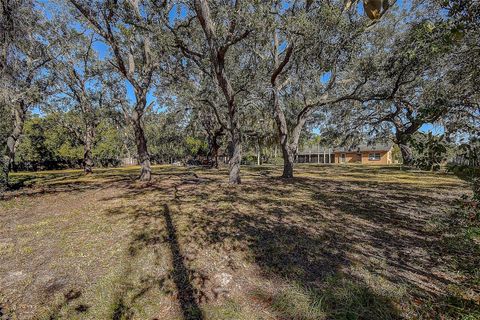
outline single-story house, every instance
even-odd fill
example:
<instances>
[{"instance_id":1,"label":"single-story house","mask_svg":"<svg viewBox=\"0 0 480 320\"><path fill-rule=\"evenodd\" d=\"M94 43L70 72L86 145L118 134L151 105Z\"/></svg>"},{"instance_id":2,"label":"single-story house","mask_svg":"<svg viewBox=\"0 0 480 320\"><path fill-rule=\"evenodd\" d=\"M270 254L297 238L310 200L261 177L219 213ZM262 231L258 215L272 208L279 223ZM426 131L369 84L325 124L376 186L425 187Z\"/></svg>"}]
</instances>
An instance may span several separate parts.
<instances>
[{"instance_id":1,"label":"single-story house","mask_svg":"<svg viewBox=\"0 0 480 320\"><path fill-rule=\"evenodd\" d=\"M393 145L391 144L380 145L379 143L375 145L359 145L355 147L349 148L342 148L334 149L335 158L335 163L341 164L346 163L371 164L384 165L393 164L392 155L392 151Z\"/></svg>"}]
</instances>

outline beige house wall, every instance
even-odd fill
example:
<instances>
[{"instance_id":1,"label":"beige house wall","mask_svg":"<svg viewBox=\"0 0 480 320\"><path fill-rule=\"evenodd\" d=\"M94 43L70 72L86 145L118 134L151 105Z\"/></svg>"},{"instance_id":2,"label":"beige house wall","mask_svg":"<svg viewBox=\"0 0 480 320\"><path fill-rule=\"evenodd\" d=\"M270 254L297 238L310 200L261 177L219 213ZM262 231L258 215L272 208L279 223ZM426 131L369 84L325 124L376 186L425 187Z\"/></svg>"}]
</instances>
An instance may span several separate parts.
<instances>
[{"instance_id":1,"label":"beige house wall","mask_svg":"<svg viewBox=\"0 0 480 320\"><path fill-rule=\"evenodd\" d=\"M341 162L341 156L344 152L335 152L335 163L339 164L342 163L350 164L355 163L359 164L378 165L387 165L392 163L392 154L391 150L387 151L381 151L363 152L359 153L355 152L345 152L345 162ZM380 160L369 160L369 153L380 153Z\"/></svg>"},{"instance_id":2,"label":"beige house wall","mask_svg":"<svg viewBox=\"0 0 480 320\"><path fill-rule=\"evenodd\" d=\"M366 152L362 153L362 164L380 165L384 165L391 164L391 151L385 152L387 151L382 151L378 152L374 152L376 153L380 153L381 158L379 159L381 160L369 160L368 156L370 155L368 154L373 152Z\"/></svg>"},{"instance_id":3,"label":"beige house wall","mask_svg":"<svg viewBox=\"0 0 480 320\"><path fill-rule=\"evenodd\" d=\"M335 155L335 163L361 163L361 155L359 155L356 153L346 152L345 155L345 162L340 162L342 161L341 156L344 153L340 152L336 152Z\"/></svg>"}]
</instances>

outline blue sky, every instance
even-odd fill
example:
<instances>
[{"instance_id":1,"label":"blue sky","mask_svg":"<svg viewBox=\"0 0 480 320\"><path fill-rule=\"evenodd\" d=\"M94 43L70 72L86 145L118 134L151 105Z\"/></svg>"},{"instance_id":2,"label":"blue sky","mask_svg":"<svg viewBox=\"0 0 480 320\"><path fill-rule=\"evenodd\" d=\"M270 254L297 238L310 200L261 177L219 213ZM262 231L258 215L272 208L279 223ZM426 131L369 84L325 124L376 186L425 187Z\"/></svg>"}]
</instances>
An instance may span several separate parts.
<instances>
[{"instance_id":1,"label":"blue sky","mask_svg":"<svg viewBox=\"0 0 480 320\"><path fill-rule=\"evenodd\" d=\"M176 20L181 19L186 17L188 13L186 5L174 5L169 13L169 22L172 26ZM101 59L108 59L111 55L109 48L103 41L99 40L94 43L93 47L96 51ZM126 88L127 92L127 97L131 103L135 103L135 96L133 86L127 81L125 81ZM153 102L154 104L154 109L161 109L161 106L158 106L154 94L154 87L147 95L147 105Z\"/></svg>"},{"instance_id":2,"label":"blue sky","mask_svg":"<svg viewBox=\"0 0 480 320\"><path fill-rule=\"evenodd\" d=\"M181 19L186 17L188 12L186 6L182 5L174 5L171 10L169 14L169 20L170 24L174 24L177 19ZM108 44L107 46L100 37L94 42L93 47L98 54L101 59L107 59L112 56ZM41 6L40 10L42 10L47 18L47 19L51 19L53 15L51 11L55 10L54 6L55 4L47 0L38 0L38 2ZM125 82L127 97L131 103L135 102L135 96L133 86L127 80ZM156 98L154 95L154 87L147 95L147 105L153 102L154 106L153 108L157 110L161 109L161 107L157 105ZM33 108L32 113L35 114L42 115L42 112L38 106ZM78 28L79 30L82 28L79 24Z\"/></svg>"},{"instance_id":3,"label":"blue sky","mask_svg":"<svg viewBox=\"0 0 480 320\"><path fill-rule=\"evenodd\" d=\"M445 130L443 126L439 125L433 125L429 123L421 126L419 130L421 132L427 133L430 132L435 135L440 135L445 133Z\"/></svg>"}]
</instances>

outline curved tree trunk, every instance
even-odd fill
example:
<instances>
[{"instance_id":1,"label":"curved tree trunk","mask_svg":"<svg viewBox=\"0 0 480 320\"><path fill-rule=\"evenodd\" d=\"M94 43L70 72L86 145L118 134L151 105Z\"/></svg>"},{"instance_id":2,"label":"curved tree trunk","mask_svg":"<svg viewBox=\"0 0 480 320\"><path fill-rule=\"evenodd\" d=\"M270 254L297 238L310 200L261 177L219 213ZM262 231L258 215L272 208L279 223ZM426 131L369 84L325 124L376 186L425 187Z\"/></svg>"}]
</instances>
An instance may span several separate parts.
<instances>
[{"instance_id":1,"label":"curved tree trunk","mask_svg":"<svg viewBox=\"0 0 480 320\"><path fill-rule=\"evenodd\" d=\"M225 56L229 47L236 42L230 40L229 45L219 46L216 38L215 29L215 24L210 14L209 4L207 0L196 0L194 3L196 13L205 35L207 44L209 48L209 53L211 63L217 79L218 85L222 91L227 103L229 127L230 136L232 145L232 154L229 163L229 181L232 185L241 183L240 175L241 149L241 136L237 120L237 105L235 101L235 91L232 86L230 79L225 68ZM249 31L242 35L242 38L248 37ZM233 28L230 32L234 31L235 25L232 24ZM239 37L238 41L242 40Z\"/></svg>"},{"instance_id":2,"label":"curved tree trunk","mask_svg":"<svg viewBox=\"0 0 480 320\"><path fill-rule=\"evenodd\" d=\"M147 142L141 122L141 119L137 112L135 111L131 120L133 125L135 138L136 147L137 147L138 160L141 167L141 171L140 175L139 180L144 181L151 181L151 173L150 158L148 152L147 146Z\"/></svg>"},{"instance_id":3,"label":"curved tree trunk","mask_svg":"<svg viewBox=\"0 0 480 320\"><path fill-rule=\"evenodd\" d=\"M289 179L289 178L293 178L293 173L295 154L296 146L293 146L288 143L288 133L282 129L286 129L286 122L285 125L278 125L280 138L280 144L282 152L283 164L283 172L281 177ZM277 123L279 122L277 118Z\"/></svg>"},{"instance_id":4,"label":"curved tree trunk","mask_svg":"<svg viewBox=\"0 0 480 320\"><path fill-rule=\"evenodd\" d=\"M398 145L400 149L402 157L403 163L405 165L410 166L414 164L413 153L411 149L406 143L400 142Z\"/></svg>"},{"instance_id":5,"label":"curved tree trunk","mask_svg":"<svg viewBox=\"0 0 480 320\"><path fill-rule=\"evenodd\" d=\"M281 62L280 57L278 32L275 30L273 34L274 69L271 76L272 96L273 108L279 136L279 140L282 151L283 163L284 163L282 177L288 179L293 178L293 171L296 147L297 147L299 135L303 126L303 121L302 117L298 117L297 124L292 133L292 137L290 136L285 115L280 105L280 87L277 82L279 76L289 61L293 52L293 42L288 46L285 52L285 56ZM293 143L289 143L289 137L293 141Z\"/></svg>"},{"instance_id":6,"label":"curved tree trunk","mask_svg":"<svg viewBox=\"0 0 480 320\"><path fill-rule=\"evenodd\" d=\"M302 130L305 122L305 118L301 116L298 120L296 125L291 133L289 133L285 116L279 105L278 97L274 92L275 117L277 124L278 131L280 140L280 144L282 152L283 162L283 172L281 177L288 179L293 178L293 174L294 162L301 130Z\"/></svg>"},{"instance_id":7,"label":"curved tree trunk","mask_svg":"<svg viewBox=\"0 0 480 320\"><path fill-rule=\"evenodd\" d=\"M282 153L283 161L283 172L281 177L289 179L293 177L294 155L290 146L288 142L288 129L286 119L283 111L280 106L278 91L276 87L274 87L273 94L273 104L275 112L275 118L277 126Z\"/></svg>"},{"instance_id":8,"label":"curved tree trunk","mask_svg":"<svg viewBox=\"0 0 480 320\"><path fill-rule=\"evenodd\" d=\"M408 166L412 166L414 163L413 153L408 143L409 138L409 135L397 129L395 136L394 142L399 146L401 152L403 163L404 165Z\"/></svg>"}]
</instances>

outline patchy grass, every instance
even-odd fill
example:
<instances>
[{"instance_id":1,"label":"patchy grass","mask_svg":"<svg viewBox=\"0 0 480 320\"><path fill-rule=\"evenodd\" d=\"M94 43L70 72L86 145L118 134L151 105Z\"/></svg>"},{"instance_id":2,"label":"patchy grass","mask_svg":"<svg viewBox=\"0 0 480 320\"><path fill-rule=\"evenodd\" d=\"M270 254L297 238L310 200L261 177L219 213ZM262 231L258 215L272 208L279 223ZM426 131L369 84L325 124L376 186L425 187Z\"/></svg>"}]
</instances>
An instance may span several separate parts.
<instances>
[{"instance_id":1,"label":"patchy grass","mask_svg":"<svg viewBox=\"0 0 480 320\"><path fill-rule=\"evenodd\" d=\"M455 209L455 200L468 191L467 186L453 175L442 173L403 171L393 167L303 165L296 168L297 177L289 181L279 179L279 167L269 166L243 168L243 185L228 186L226 169L213 170L167 166L154 166L153 179L149 184L136 181L138 167L97 170L87 177L77 170L14 174L12 179L18 188L4 195L0 203L0 313L18 319L296 319L479 319L480 298L478 262L480 258L479 229L475 226L455 230L447 226Z\"/></svg>"}]
</instances>

